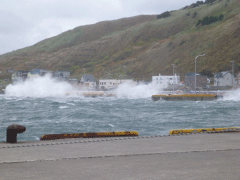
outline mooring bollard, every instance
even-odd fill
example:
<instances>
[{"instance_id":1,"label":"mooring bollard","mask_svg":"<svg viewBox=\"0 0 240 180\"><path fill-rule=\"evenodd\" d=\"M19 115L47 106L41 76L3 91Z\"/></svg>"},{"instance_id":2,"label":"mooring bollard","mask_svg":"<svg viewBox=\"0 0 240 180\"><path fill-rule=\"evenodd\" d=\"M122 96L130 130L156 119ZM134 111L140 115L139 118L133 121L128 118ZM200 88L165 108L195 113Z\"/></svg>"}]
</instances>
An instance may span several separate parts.
<instances>
[{"instance_id":1,"label":"mooring bollard","mask_svg":"<svg viewBox=\"0 0 240 180\"><path fill-rule=\"evenodd\" d=\"M15 124L11 124L13 125L8 126L6 130L7 130L6 137L6 142L9 143L16 143L17 141L17 133L21 133L25 131L26 129L27 128L21 125Z\"/></svg>"}]
</instances>

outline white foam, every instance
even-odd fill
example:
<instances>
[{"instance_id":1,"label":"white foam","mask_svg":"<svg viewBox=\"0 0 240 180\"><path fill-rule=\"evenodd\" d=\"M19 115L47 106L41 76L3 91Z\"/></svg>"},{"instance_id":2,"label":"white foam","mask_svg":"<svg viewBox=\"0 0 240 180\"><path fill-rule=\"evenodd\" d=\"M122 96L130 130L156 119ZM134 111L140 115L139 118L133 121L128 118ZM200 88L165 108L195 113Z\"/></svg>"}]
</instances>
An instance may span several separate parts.
<instances>
[{"instance_id":1,"label":"white foam","mask_svg":"<svg viewBox=\"0 0 240 180\"><path fill-rule=\"evenodd\" d=\"M32 136L34 140L39 141L40 139L40 138L36 136Z\"/></svg>"},{"instance_id":2,"label":"white foam","mask_svg":"<svg viewBox=\"0 0 240 180\"><path fill-rule=\"evenodd\" d=\"M148 98L152 96L153 95L158 94L159 91L158 88L151 83L149 84L142 84L134 85L127 83L123 84L122 84L118 87L116 92L117 96L117 97L122 98L136 99L139 98Z\"/></svg>"},{"instance_id":3,"label":"white foam","mask_svg":"<svg viewBox=\"0 0 240 180\"><path fill-rule=\"evenodd\" d=\"M6 87L5 93L6 97L63 97L68 96L66 97L77 96L73 93L71 95L71 93L76 91L69 83L62 81L58 81L50 76L51 75L45 75L47 76L30 79L29 79L23 82L14 84L11 84ZM126 84L122 84L117 88L116 93L118 98L126 98L133 99L144 98L148 98L152 96L153 95L158 94L159 91L160 90L151 83L149 84L141 84L135 85L128 83L124 83ZM81 91L77 90L78 93L84 92L86 91ZM99 93L103 93L98 91L97 91ZM77 95L79 97L81 96Z\"/></svg>"},{"instance_id":4,"label":"white foam","mask_svg":"<svg viewBox=\"0 0 240 180\"><path fill-rule=\"evenodd\" d=\"M68 106L60 106L59 109L63 109L70 108Z\"/></svg>"},{"instance_id":5,"label":"white foam","mask_svg":"<svg viewBox=\"0 0 240 180\"><path fill-rule=\"evenodd\" d=\"M6 96L26 97L57 97L66 96L67 92L72 90L73 88L69 83L62 81L58 81L50 77L50 75L45 75L47 76L30 79L29 79L23 82L14 84L11 84L7 86L5 92Z\"/></svg>"},{"instance_id":6,"label":"white foam","mask_svg":"<svg viewBox=\"0 0 240 180\"><path fill-rule=\"evenodd\" d=\"M109 126L114 127L116 127L112 124L108 124Z\"/></svg>"},{"instance_id":7,"label":"white foam","mask_svg":"<svg viewBox=\"0 0 240 180\"><path fill-rule=\"evenodd\" d=\"M227 92L223 97L223 100L238 101L240 101L240 89L237 89L235 90Z\"/></svg>"}]
</instances>

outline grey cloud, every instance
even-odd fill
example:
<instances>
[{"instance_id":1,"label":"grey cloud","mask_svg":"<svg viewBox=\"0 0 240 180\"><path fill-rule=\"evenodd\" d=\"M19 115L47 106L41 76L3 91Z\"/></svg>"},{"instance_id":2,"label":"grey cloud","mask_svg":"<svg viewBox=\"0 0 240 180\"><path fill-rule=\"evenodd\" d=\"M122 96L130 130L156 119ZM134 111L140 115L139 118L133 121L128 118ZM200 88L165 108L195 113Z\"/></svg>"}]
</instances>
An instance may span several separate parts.
<instances>
[{"instance_id":1,"label":"grey cloud","mask_svg":"<svg viewBox=\"0 0 240 180\"><path fill-rule=\"evenodd\" d=\"M4 11L6 12L1 12L0 21L0 34L12 34L16 33L18 34L26 30L28 25L27 24L25 21L14 14L10 12L8 12Z\"/></svg>"}]
</instances>

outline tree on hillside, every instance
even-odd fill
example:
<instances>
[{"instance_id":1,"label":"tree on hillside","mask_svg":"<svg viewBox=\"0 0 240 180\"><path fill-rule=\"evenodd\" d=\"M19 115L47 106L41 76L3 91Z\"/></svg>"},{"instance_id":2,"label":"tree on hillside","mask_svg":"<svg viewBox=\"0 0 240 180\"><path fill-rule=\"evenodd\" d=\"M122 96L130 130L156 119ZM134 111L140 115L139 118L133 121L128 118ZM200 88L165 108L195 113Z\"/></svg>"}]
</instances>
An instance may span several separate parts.
<instances>
[{"instance_id":1,"label":"tree on hillside","mask_svg":"<svg viewBox=\"0 0 240 180\"><path fill-rule=\"evenodd\" d=\"M205 0L205 4L211 4L217 0Z\"/></svg>"},{"instance_id":2,"label":"tree on hillside","mask_svg":"<svg viewBox=\"0 0 240 180\"><path fill-rule=\"evenodd\" d=\"M204 70L200 72L201 75L209 77L213 77L215 75L209 70Z\"/></svg>"},{"instance_id":3,"label":"tree on hillside","mask_svg":"<svg viewBox=\"0 0 240 180\"><path fill-rule=\"evenodd\" d=\"M205 2L201 1L197 1L196 3L193 3L189 6L185 6L183 9L183 10L190 7L190 8L194 8L204 4L211 4L217 0L205 0Z\"/></svg>"},{"instance_id":4,"label":"tree on hillside","mask_svg":"<svg viewBox=\"0 0 240 180\"><path fill-rule=\"evenodd\" d=\"M197 1L196 3L192 3L190 6L190 8L194 8L199 6L205 3L202 1Z\"/></svg>"},{"instance_id":5,"label":"tree on hillside","mask_svg":"<svg viewBox=\"0 0 240 180\"><path fill-rule=\"evenodd\" d=\"M197 12L194 12L193 16L191 17L194 18L197 16Z\"/></svg>"},{"instance_id":6,"label":"tree on hillside","mask_svg":"<svg viewBox=\"0 0 240 180\"><path fill-rule=\"evenodd\" d=\"M223 17L222 13L219 17L215 16L207 16L202 19L204 20L199 20L197 24L195 25L197 26L201 24L202 25L208 25L213 23L219 21L223 20L224 15Z\"/></svg>"},{"instance_id":7,"label":"tree on hillside","mask_svg":"<svg viewBox=\"0 0 240 180\"><path fill-rule=\"evenodd\" d=\"M165 12L159 15L157 15L157 19L166 18L171 16L171 13L168 11Z\"/></svg>"}]
</instances>

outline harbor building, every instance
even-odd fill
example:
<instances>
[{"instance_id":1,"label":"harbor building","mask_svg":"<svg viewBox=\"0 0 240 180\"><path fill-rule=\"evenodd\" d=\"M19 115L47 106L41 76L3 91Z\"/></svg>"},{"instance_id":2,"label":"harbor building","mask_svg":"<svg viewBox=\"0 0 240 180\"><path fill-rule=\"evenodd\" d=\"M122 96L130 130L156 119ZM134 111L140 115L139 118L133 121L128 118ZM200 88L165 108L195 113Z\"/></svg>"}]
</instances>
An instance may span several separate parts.
<instances>
[{"instance_id":1,"label":"harbor building","mask_svg":"<svg viewBox=\"0 0 240 180\"><path fill-rule=\"evenodd\" d=\"M176 85L180 84L180 76L177 76L176 74L173 76L162 76L160 73L159 76L152 76L152 81L153 85L154 85L159 89L164 89L170 87L168 86Z\"/></svg>"},{"instance_id":2,"label":"harbor building","mask_svg":"<svg viewBox=\"0 0 240 180\"><path fill-rule=\"evenodd\" d=\"M230 71L222 71L224 72L216 73L214 75L214 86L233 86L235 83L235 77L230 73L228 72Z\"/></svg>"},{"instance_id":3,"label":"harbor building","mask_svg":"<svg viewBox=\"0 0 240 180\"><path fill-rule=\"evenodd\" d=\"M28 72L30 71L15 71L12 75L12 82L17 82L26 80L28 76Z\"/></svg>"},{"instance_id":4,"label":"harbor building","mask_svg":"<svg viewBox=\"0 0 240 180\"><path fill-rule=\"evenodd\" d=\"M128 83L128 84L137 85L137 82L135 81L132 80L134 79L100 79L99 82L99 88L103 90L107 90L116 89L119 85L123 84Z\"/></svg>"},{"instance_id":5,"label":"harbor building","mask_svg":"<svg viewBox=\"0 0 240 180\"><path fill-rule=\"evenodd\" d=\"M40 77L40 76L37 72L29 71L27 75L28 80L29 79L32 79Z\"/></svg>"},{"instance_id":6,"label":"harbor building","mask_svg":"<svg viewBox=\"0 0 240 180\"><path fill-rule=\"evenodd\" d=\"M207 76L199 75L201 74L196 74L196 88L199 89L205 89L207 87L208 81ZM190 87L193 91L195 88L195 73L191 72L190 73L186 73L185 76L185 86Z\"/></svg>"},{"instance_id":7,"label":"harbor building","mask_svg":"<svg viewBox=\"0 0 240 180\"><path fill-rule=\"evenodd\" d=\"M59 80L67 80L70 76L70 71L53 71L53 75L52 73L53 77L54 78L55 78Z\"/></svg>"},{"instance_id":8,"label":"harbor building","mask_svg":"<svg viewBox=\"0 0 240 180\"><path fill-rule=\"evenodd\" d=\"M82 87L92 90L96 89L96 80L95 80L93 75L91 73L90 75L86 74L87 75L83 75L81 78L80 82Z\"/></svg>"},{"instance_id":9,"label":"harbor building","mask_svg":"<svg viewBox=\"0 0 240 180\"><path fill-rule=\"evenodd\" d=\"M50 74L52 77L53 71L42 69L33 69L32 71L37 74L39 74L39 76L45 76L46 74Z\"/></svg>"}]
</instances>

